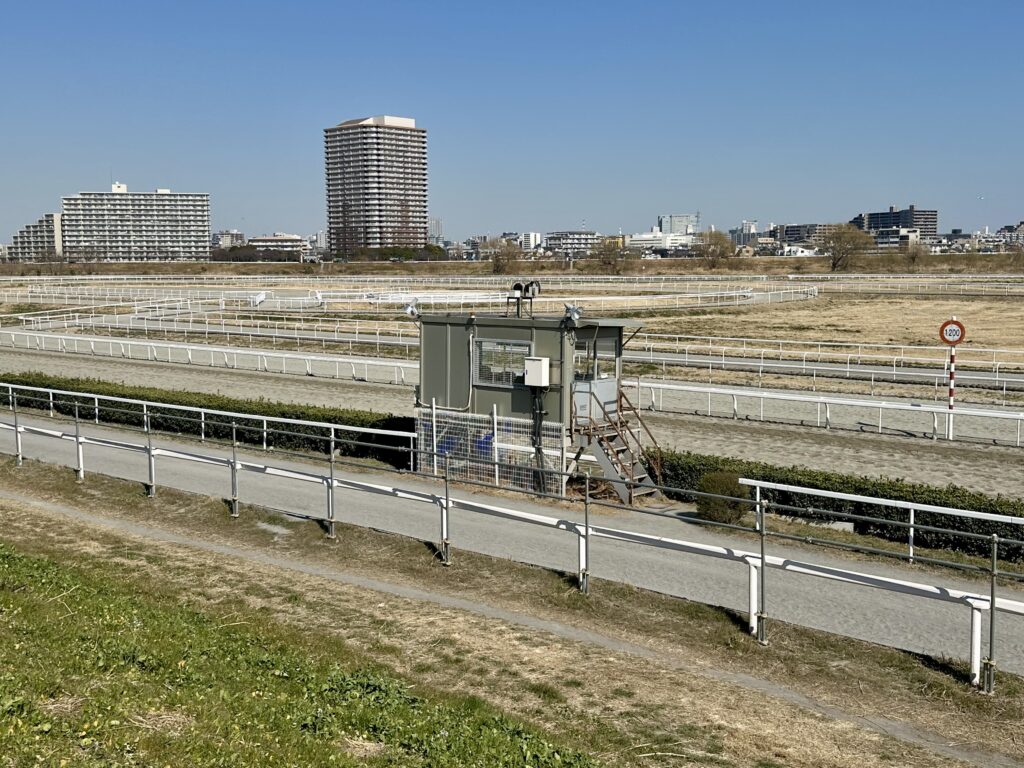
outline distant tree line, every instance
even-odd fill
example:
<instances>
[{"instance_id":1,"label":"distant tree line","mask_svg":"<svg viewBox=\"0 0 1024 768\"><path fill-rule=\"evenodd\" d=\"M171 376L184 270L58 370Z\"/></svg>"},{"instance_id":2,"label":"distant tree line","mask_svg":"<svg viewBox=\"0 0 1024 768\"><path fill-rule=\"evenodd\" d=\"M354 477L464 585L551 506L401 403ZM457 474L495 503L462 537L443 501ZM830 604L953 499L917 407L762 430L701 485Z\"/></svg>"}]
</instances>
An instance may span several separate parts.
<instances>
[{"instance_id":1,"label":"distant tree line","mask_svg":"<svg viewBox=\"0 0 1024 768\"><path fill-rule=\"evenodd\" d=\"M300 258L299 254L275 250L261 250L248 245L242 245L226 249L220 248L211 250L210 260L220 262L298 262Z\"/></svg>"},{"instance_id":2,"label":"distant tree line","mask_svg":"<svg viewBox=\"0 0 1024 768\"><path fill-rule=\"evenodd\" d=\"M430 244L419 248L394 246L390 247L374 248L365 247L357 248L347 255L340 252L334 254L334 261L388 261L396 259L402 261L423 261L444 260L448 258L448 254L441 246Z\"/></svg>"}]
</instances>

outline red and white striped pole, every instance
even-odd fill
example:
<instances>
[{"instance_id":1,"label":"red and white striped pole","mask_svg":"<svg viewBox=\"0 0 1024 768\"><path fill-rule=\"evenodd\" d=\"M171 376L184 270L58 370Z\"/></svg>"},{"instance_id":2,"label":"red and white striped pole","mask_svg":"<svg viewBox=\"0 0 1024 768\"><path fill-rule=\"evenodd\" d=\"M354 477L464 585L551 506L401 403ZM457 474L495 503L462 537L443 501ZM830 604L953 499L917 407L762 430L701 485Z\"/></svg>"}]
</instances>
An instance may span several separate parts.
<instances>
[{"instance_id":1,"label":"red and white striped pole","mask_svg":"<svg viewBox=\"0 0 1024 768\"><path fill-rule=\"evenodd\" d=\"M949 441L954 439L953 415L955 396L955 374L956 352L956 345L951 345L949 349L949 377L948 400L947 435L946 436ZM955 315L952 320L956 320Z\"/></svg>"}]
</instances>

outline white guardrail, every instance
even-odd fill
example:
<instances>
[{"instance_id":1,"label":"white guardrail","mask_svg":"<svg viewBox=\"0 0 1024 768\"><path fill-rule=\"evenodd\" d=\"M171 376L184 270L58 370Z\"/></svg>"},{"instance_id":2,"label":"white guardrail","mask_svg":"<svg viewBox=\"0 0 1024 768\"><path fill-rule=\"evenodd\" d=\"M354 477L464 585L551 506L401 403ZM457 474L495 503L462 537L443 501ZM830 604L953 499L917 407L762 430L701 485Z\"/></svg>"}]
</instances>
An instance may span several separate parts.
<instances>
[{"instance_id":1,"label":"white guardrail","mask_svg":"<svg viewBox=\"0 0 1024 768\"><path fill-rule=\"evenodd\" d=\"M819 361L828 358L843 361L851 357L859 364L863 359L889 362L896 358L901 363L920 363L944 365L947 361L948 348L937 345L898 344L734 337L702 336L639 332L631 341L644 348L680 353L687 349L695 353L699 350L707 350L707 354L720 354L724 351L731 356L756 358L769 357L776 359L804 359L810 355ZM1024 365L1024 349L976 347L968 344L958 347L958 361L988 366L994 369L999 365Z\"/></svg>"},{"instance_id":2,"label":"white guardrail","mask_svg":"<svg viewBox=\"0 0 1024 768\"><path fill-rule=\"evenodd\" d=\"M960 407L951 412L943 406L768 391L750 388L732 388L671 383L639 377L622 383L640 390L639 406L654 410L692 412L738 419L800 424L814 427L868 429L864 414L872 414L871 429L880 433L909 434L988 441L1021 447L1024 428L1024 412ZM346 378L383 383L411 385L418 376L418 363L396 359L376 359L147 340L65 335L0 329L0 345L20 350L57 352L248 371L278 373L336 379ZM766 403L782 404L786 407L766 412ZM959 425L957 432L949 429L953 419ZM667 407L665 393L670 393ZM650 398L643 402L645 392Z\"/></svg>"},{"instance_id":3,"label":"white guardrail","mask_svg":"<svg viewBox=\"0 0 1024 768\"><path fill-rule=\"evenodd\" d=\"M397 347L408 357L418 342L418 332L398 324L378 324L357 320L330 320L302 323L298 321L250 320L251 325L229 324L223 313L216 319L173 316L104 315L88 316L69 314L31 318L24 329L50 332L77 327L105 330L124 330L126 339L133 332L163 334L183 334L187 344L189 333L208 341L210 336L223 336L230 345L232 337L245 340L251 348L257 340L269 340L275 347L282 342L318 343L326 350L327 345L348 346L350 355L356 353L355 346L373 346L379 355L385 347ZM938 399L939 389L947 380L945 361L882 356L835 353L836 363L808 362L809 352L785 363L781 357L777 363L761 349L760 357L726 358L727 349L719 347L720 354L709 355L702 344L695 350L688 344L673 356L655 355L651 346L647 352L625 351L625 361L661 364L665 376L669 366L695 367L756 372L760 378L771 373L810 376L814 387L818 378L842 378L869 381L873 394L875 384L888 381L932 387L934 399ZM1021 365L1008 361L996 361L990 373L960 371L961 388L1002 389L1004 400L1008 391L1024 387L1024 374L1017 372ZM941 362L941 369L935 372L904 368L907 362ZM833 353L816 354L818 359Z\"/></svg>"},{"instance_id":4,"label":"white guardrail","mask_svg":"<svg viewBox=\"0 0 1024 768\"><path fill-rule=\"evenodd\" d=\"M1020 447L1024 422L1024 411L998 410L959 407L951 411L945 406L766 391L762 390L680 384L638 378L624 381L623 386L638 389L637 407L671 412L675 409L731 419L797 423L826 429L854 427L862 431L889 432L897 434L916 433L938 439L970 438ZM785 411L765 416L766 403L785 404ZM665 408L664 393L676 394L680 399ZM837 411L855 411L854 418L836 418ZM869 424L859 417L866 412L876 416ZM883 416L888 412L891 420L886 424ZM650 396L646 404L643 398L644 390ZM957 432L952 429L953 421L958 425Z\"/></svg>"},{"instance_id":5,"label":"white guardrail","mask_svg":"<svg viewBox=\"0 0 1024 768\"><path fill-rule=\"evenodd\" d=\"M929 381L942 379L948 364L945 348L931 346L797 341L639 333L630 339L635 349L625 351L628 359L644 359L657 363L696 366L712 363L723 368L770 370L824 376L865 376L871 373L859 370L864 365L887 369L875 371L880 378L891 370L894 376ZM106 330L126 328L146 332L199 333L209 335L264 337L272 339L344 343L371 343L377 346L415 346L418 342L418 327L413 323L394 322L384 323L345 318L309 318L223 311L167 312L156 306L150 314L104 314L75 312L39 313L24 317L24 330L52 331L76 327ZM993 371L996 384L1003 378L1013 381L1013 373L1024 370L1024 350L966 347L959 350L961 368L975 367ZM938 372L904 370L908 366L938 366ZM674 354L678 357L655 357L655 351Z\"/></svg>"},{"instance_id":6,"label":"white guardrail","mask_svg":"<svg viewBox=\"0 0 1024 768\"><path fill-rule=\"evenodd\" d=\"M418 364L399 360L373 360L363 357L346 357L305 353L292 353L269 350L157 341L84 336L72 334L63 335L0 329L0 346L21 350L66 353L119 358L130 360L194 365L204 367L301 375L315 377L339 379L343 377L383 383L405 384L408 370L418 371Z\"/></svg>"},{"instance_id":7,"label":"white guardrail","mask_svg":"<svg viewBox=\"0 0 1024 768\"><path fill-rule=\"evenodd\" d=\"M415 432L271 416L173 404L130 398L24 385L18 385L0 382L0 399L6 394L6 407L14 411L17 395L32 398L36 409L48 411L52 418L56 415L55 408L61 398L92 401L92 421L98 425L101 420L101 405L110 407L133 406L139 408L139 416L145 421L156 408L164 415L169 411L190 418L197 423L199 442L206 441L207 424L219 418L221 427L233 422L261 422L262 447L265 451L268 447L268 434L272 433L274 425L292 427L310 427L326 431L324 437L333 443L337 435L347 433L398 438L408 440L410 460L415 450ZM81 415L88 419L87 411L83 409ZM26 408L24 398L21 406Z\"/></svg>"},{"instance_id":8,"label":"white guardrail","mask_svg":"<svg viewBox=\"0 0 1024 768\"><path fill-rule=\"evenodd\" d=\"M462 511L569 533L577 538L578 565L577 578L583 586L590 572L589 543L591 537L677 552L683 555L717 558L746 566L748 574L748 630L756 635L765 616L765 568L964 606L970 610L971 639L969 652L972 684L980 684L981 650L981 611L992 609L1024 617L1024 602L956 589L817 564L813 562L632 531L532 513L451 496L446 490L444 494L335 477L332 461L330 474L239 458L235 450L230 457L184 449L154 446L148 432L145 444L115 438L102 434L89 434L92 425L76 422L75 432L20 423L17 418L0 420L0 431L14 433L14 452L20 462L24 438L30 436L75 443L78 477L85 479L85 448L93 446L146 455L149 491L156 492L158 458L224 467L229 473L233 516L238 516L238 474L246 471L262 476L323 486L325 491L322 509L298 508L282 510L327 524L329 535L333 535L337 491L374 494L436 506L440 510L439 549L449 554L449 516L452 511ZM245 419L263 418L244 413ZM814 489L798 489L814 494Z\"/></svg>"},{"instance_id":9,"label":"white guardrail","mask_svg":"<svg viewBox=\"0 0 1024 768\"><path fill-rule=\"evenodd\" d=\"M238 304L285 310L341 310L398 314L403 304L415 296L422 306L438 310L472 309L499 312L506 310L507 291L482 294L478 291L441 292L429 287L401 292L337 292L309 289L305 295L295 293L274 295L272 291L242 290L237 291L190 288L152 288L142 287L79 289L58 287L24 290L7 288L0 290L0 302L11 303L33 302L66 305L84 305L100 302L106 304L118 301L150 301L175 299L222 300ZM535 299L535 305L548 305L560 311L565 300L583 300L591 312L631 312L655 309L683 309L696 307L778 302L811 299L818 295L816 286L782 286L758 285L758 287L740 286L721 290L656 294L597 295L580 298L574 294L563 297L542 296Z\"/></svg>"}]
</instances>

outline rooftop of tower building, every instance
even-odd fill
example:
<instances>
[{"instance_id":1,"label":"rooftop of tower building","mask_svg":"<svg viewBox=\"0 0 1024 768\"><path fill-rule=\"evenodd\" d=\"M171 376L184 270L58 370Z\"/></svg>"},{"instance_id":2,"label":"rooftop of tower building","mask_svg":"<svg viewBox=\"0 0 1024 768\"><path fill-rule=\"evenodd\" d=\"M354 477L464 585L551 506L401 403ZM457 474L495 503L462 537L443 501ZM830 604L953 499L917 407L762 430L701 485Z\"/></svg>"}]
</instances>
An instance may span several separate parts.
<instances>
[{"instance_id":1,"label":"rooftop of tower building","mask_svg":"<svg viewBox=\"0 0 1024 768\"><path fill-rule=\"evenodd\" d=\"M370 117L348 120L340 123L338 127L362 125L376 125L392 127L409 128L415 128L416 124L415 119L411 118L401 117L386 115L379 115Z\"/></svg>"}]
</instances>

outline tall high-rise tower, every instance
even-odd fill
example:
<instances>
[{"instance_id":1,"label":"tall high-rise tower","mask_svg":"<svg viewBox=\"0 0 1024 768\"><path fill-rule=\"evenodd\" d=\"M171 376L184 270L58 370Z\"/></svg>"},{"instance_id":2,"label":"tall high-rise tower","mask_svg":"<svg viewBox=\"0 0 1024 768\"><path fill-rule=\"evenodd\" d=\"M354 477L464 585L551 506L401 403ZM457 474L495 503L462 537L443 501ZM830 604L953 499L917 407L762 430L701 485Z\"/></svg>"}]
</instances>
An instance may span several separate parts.
<instances>
[{"instance_id":1,"label":"tall high-rise tower","mask_svg":"<svg viewBox=\"0 0 1024 768\"><path fill-rule=\"evenodd\" d=\"M427 153L426 130L416 127L414 119L382 115L346 121L325 130L325 158L329 251L350 254L357 248L406 247L423 247L427 241Z\"/></svg>"}]
</instances>

